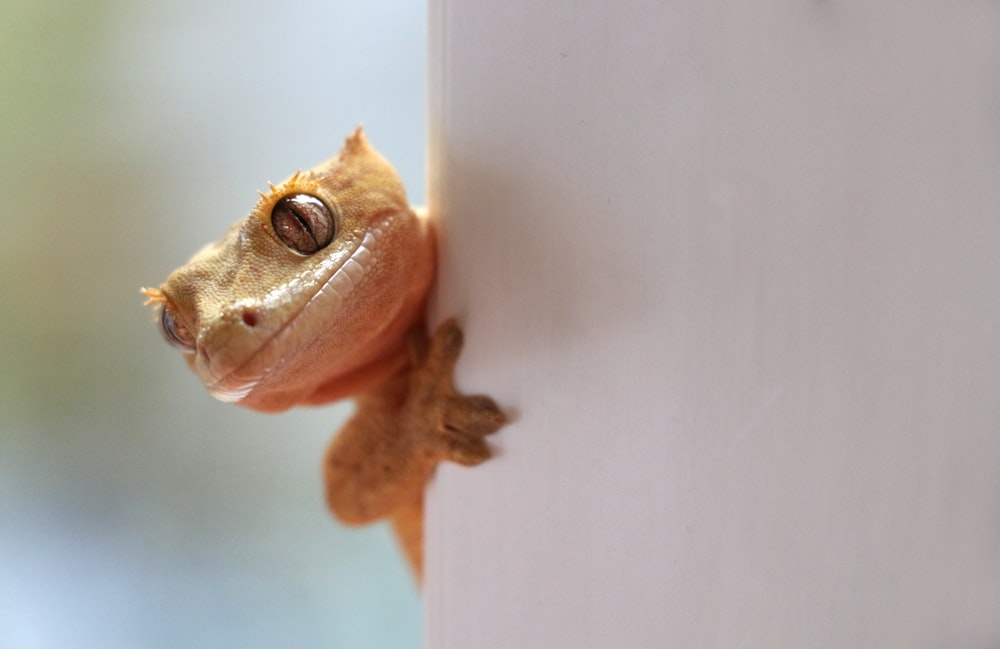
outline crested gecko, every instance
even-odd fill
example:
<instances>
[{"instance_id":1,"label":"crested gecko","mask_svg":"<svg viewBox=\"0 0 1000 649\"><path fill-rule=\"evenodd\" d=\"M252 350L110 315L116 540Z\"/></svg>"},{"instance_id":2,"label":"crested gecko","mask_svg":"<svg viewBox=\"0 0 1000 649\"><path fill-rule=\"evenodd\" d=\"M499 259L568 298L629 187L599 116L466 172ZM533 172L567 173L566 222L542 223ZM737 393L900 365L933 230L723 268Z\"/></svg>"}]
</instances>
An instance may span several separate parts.
<instances>
[{"instance_id":1,"label":"crested gecko","mask_svg":"<svg viewBox=\"0 0 1000 649\"><path fill-rule=\"evenodd\" d=\"M426 298L435 273L435 237L428 215L409 207L401 181L392 166L370 146L360 126L333 159L269 187L248 216L234 224L219 242L204 247L157 288L142 290L158 311L161 330L214 397L259 411L276 412L295 406L321 404L353 395L357 411L330 444L323 461L326 500L333 513L345 523L358 524L388 517L418 581L422 575L423 489L439 461L446 460L471 467L491 456L484 438L505 423L504 415L490 397L457 393L451 376L462 345L462 334L454 320L445 321L429 336L425 321Z\"/></svg>"}]
</instances>

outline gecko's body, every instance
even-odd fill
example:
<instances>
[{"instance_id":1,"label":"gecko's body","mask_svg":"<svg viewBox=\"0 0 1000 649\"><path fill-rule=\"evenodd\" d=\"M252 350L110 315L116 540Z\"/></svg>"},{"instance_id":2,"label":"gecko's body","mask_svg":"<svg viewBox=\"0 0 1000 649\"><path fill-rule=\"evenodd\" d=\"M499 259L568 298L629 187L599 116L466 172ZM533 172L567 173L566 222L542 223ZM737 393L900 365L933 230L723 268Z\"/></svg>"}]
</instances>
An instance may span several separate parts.
<instances>
[{"instance_id":1,"label":"gecko's body","mask_svg":"<svg viewBox=\"0 0 1000 649\"><path fill-rule=\"evenodd\" d=\"M215 397L268 413L303 404L319 404L349 396L357 397L358 411L332 443L324 461L327 499L333 512L345 522L362 523L389 516L417 575L422 568L422 497L424 485L441 459L472 466L490 457L483 436L495 431L505 420L491 399L456 393L450 376L461 347L461 334L453 321L446 322L429 338L423 321L426 296L434 276L435 244L430 222L407 205L404 189L392 166L372 149L359 128L347 141L337 157L304 173L297 173L264 195L249 216L232 226L223 239L202 249L185 265L172 273L160 288L145 291L151 302L160 305L163 334L185 353L188 363Z\"/></svg>"}]
</instances>

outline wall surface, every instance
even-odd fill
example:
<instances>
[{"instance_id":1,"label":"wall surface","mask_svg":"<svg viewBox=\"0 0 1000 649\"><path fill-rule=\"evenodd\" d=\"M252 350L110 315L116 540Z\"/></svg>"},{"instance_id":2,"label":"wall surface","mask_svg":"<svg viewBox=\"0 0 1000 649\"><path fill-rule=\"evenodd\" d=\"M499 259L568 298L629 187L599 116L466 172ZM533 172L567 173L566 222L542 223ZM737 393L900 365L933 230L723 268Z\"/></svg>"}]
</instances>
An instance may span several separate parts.
<instances>
[{"instance_id":1,"label":"wall surface","mask_svg":"<svg viewBox=\"0 0 1000 649\"><path fill-rule=\"evenodd\" d=\"M430 491L426 644L434 649L499 648L984 648L1000 646L1000 168L1000 5L994 2L764 0L756 3L437 0L431 8L431 204L446 226L436 315L458 314L467 329L468 347L458 372L463 389L490 392L516 416L496 438L497 459L475 470L444 467Z\"/></svg>"}]
</instances>

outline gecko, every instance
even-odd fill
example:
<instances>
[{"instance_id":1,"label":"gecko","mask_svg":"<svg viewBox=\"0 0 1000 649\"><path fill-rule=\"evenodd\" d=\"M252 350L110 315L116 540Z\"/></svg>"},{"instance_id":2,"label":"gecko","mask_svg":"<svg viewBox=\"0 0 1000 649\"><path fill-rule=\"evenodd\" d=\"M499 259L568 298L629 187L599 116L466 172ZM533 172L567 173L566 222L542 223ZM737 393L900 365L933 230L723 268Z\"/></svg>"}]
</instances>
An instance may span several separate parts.
<instances>
[{"instance_id":1,"label":"gecko","mask_svg":"<svg viewBox=\"0 0 1000 649\"><path fill-rule=\"evenodd\" d=\"M330 443L322 462L326 502L336 517L347 524L363 524L387 517L419 584L423 574L423 501L425 485L441 460L473 467L492 455L484 437L498 430L507 420L494 400L484 395L467 395L456 391L452 374L463 344L463 334L453 318L428 332L425 307L436 270L435 229L426 212L409 206L403 185L393 166L371 146L360 126L332 159L260 192L256 206L217 242L204 247L156 288L143 289L148 304L156 308L162 336L179 350L213 397L259 411L278 412L300 405L318 405L353 396L356 411Z\"/></svg>"}]
</instances>

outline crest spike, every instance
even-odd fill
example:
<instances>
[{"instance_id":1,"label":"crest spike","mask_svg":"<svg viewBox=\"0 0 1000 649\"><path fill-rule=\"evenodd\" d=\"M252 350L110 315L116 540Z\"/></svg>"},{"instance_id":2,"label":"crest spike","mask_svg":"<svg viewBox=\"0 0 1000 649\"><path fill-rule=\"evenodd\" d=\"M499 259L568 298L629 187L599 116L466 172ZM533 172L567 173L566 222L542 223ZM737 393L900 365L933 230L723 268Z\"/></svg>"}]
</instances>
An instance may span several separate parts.
<instances>
[{"instance_id":1,"label":"crest spike","mask_svg":"<svg viewBox=\"0 0 1000 649\"><path fill-rule=\"evenodd\" d=\"M147 297L146 301L144 302L144 306L163 304L167 302L166 298L161 290L157 288L142 288L140 292Z\"/></svg>"}]
</instances>

